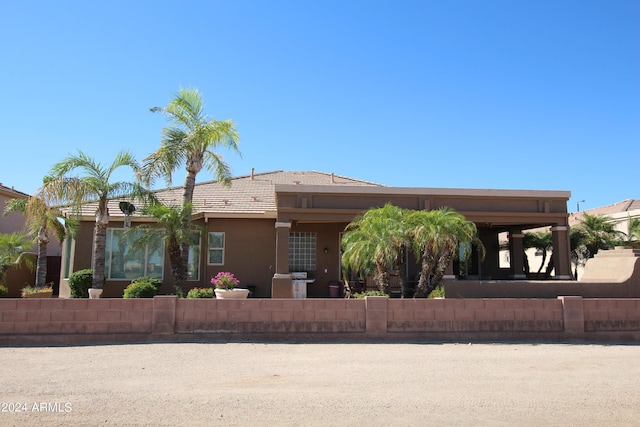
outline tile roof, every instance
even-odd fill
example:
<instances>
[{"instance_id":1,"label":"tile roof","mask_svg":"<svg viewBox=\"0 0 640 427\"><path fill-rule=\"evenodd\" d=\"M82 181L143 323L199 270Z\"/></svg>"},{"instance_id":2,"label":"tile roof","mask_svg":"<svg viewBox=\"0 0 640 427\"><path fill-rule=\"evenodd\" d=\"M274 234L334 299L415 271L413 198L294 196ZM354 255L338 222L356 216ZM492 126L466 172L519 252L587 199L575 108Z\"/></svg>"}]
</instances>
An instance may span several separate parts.
<instances>
[{"instance_id":1,"label":"tile roof","mask_svg":"<svg viewBox=\"0 0 640 427\"><path fill-rule=\"evenodd\" d=\"M22 198L27 198L31 197L27 194L20 191L16 190L12 187L10 187L4 186L1 182L0 184L0 193L13 198L19 197Z\"/></svg>"},{"instance_id":2,"label":"tile roof","mask_svg":"<svg viewBox=\"0 0 640 427\"><path fill-rule=\"evenodd\" d=\"M628 199L609 205L585 210L577 213L571 214L569 220L569 225L574 225L584 219L584 215L585 213L592 216L608 216L640 209L640 200L636 199Z\"/></svg>"},{"instance_id":3,"label":"tile roof","mask_svg":"<svg viewBox=\"0 0 640 427\"><path fill-rule=\"evenodd\" d=\"M231 178L231 185L227 186L215 181L196 183L193 198L194 215L201 213L228 215L262 215L276 212L275 191L275 184L319 185L384 187L383 185L328 173L313 171L280 171L253 174ZM179 205L182 200L183 187L179 186L159 190L155 192L158 199L167 205ZM125 199L114 199L109 202L109 212L112 217L124 216L118 206L119 202ZM93 216L97 207L96 203L89 203L83 207L82 215Z\"/></svg>"}]
</instances>

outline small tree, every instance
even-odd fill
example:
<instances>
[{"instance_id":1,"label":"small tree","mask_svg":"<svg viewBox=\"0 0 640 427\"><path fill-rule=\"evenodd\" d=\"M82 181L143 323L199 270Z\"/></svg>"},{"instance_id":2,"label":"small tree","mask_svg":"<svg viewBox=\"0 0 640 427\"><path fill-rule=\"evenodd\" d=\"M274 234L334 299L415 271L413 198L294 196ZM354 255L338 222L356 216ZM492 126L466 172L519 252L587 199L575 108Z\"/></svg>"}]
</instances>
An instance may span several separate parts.
<instances>
[{"instance_id":1,"label":"small tree","mask_svg":"<svg viewBox=\"0 0 640 427\"><path fill-rule=\"evenodd\" d=\"M158 203L153 203L146 207L142 211L143 215L150 215L157 221L157 225L148 225L144 224L128 230L127 233L137 233L142 232L135 241L134 246L141 247L158 242L164 241L169 257L172 275L175 281L174 285L179 293L182 290L184 279L182 272L182 259L181 242L186 242L190 245L195 244L198 240L198 233L202 230L199 226L190 222L185 221L185 218L191 216L191 204L189 203L185 206L169 206Z\"/></svg>"},{"instance_id":2,"label":"small tree","mask_svg":"<svg viewBox=\"0 0 640 427\"><path fill-rule=\"evenodd\" d=\"M584 246L588 254L588 258L592 258L601 249L611 249L623 239L624 233L615 229L615 225L610 217L606 216L593 216L585 213L583 218L575 228L579 231L580 240L576 244Z\"/></svg>"},{"instance_id":3,"label":"small tree","mask_svg":"<svg viewBox=\"0 0 640 427\"><path fill-rule=\"evenodd\" d=\"M53 233L61 244L64 240L68 230L74 232L77 222L63 217L59 209L49 206L39 190L35 195L28 199L12 199L5 205L4 216L12 212L20 212L25 215L27 229L30 235L34 236L38 247L35 286L37 288L42 288L46 286L47 267L47 247L50 240L50 233Z\"/></svg>"},{"instance_id":4,"label":"small tree","mask_svg":"<svg viewBox=\"0 0 640 427\"><path fill-rule=\"evenodd\" d=\"M71 155L53 166L49 176L45 177L43 192L59 204L67 203L75 213L80 213L85 205L89 202L98 202L95 214L94 245L92 262L93 280L92 287L98 289L103 287L105 275L105 262L106 234L109 218L108 199L126 196L130 197L153 198L152 194L138 183L129 181L121 181L113 182L112 177L119 168L124 167L131 168L133 172L138 172L138 166L132 154L125 151L118 153L112 163L106 167L81 151L74 155ZM74 176L75 172L81 172L82 176Z\"/></svg>"},{"instance_id":5,"label":"small tree","mask_svg":"<svg viewBox=\"0 0 640 427\"><path fill-rule=\"evenodd\" d=\"M32 249L33 244L30 236L23 232L15 232L10 234L0 234L0 285L6 286L6 276L8 271L12 268L20 264L24 261L30 267L32 267L32 260L25 255Z\"/></svg>"},{"instance_id":6,"label":"small tree","mask_svg":"<svg viewBox=\"0 0 640 427\"><path fill-rule=\"evenodd\" d=\"M483 256L485 249L477 235L477 229L474 223L468 220L462 215L450 208L445 207L430 211L414 211L408 217L409 232L413 251L421 263L421 273L414 297L429 295L440 283L448 266L457 255L461 243L470 243L475 245ZM468 257L471 251L465 251Z\"/></svg>"},{"instance_id":7,"label":"small tree","mask_svg":"<svg viewBox=\"0 0 640 427\"><path fill-rule=\"evenodd\" d=\"M538 276L540 274L546 262L548 253L552 249L553 243L552 238L552 234L549 232L535 232L531 233L524 233L523 245L524 249L533 248L540 251L542 256L541 263L537 272ZM525 252L525 259L528 265L528 258Z\"/></svg>"},{"instance_id":8,"label":"small tree","mask_svg":"<svg viewBox=\"0 0 640 427\"><path fill-rule=\"evenodd\" d=\"M346 227L347 231L343 237L342 242L343 249L342 262L344 270L353 270L364 273L374 272L374 281L380 292L387 293L389 282L389 271L402 257L402 248L407 242L404 218L406 214L404 210L388 203L384 207L371 209L359 216Z\"/></svg>"}]
</instances>

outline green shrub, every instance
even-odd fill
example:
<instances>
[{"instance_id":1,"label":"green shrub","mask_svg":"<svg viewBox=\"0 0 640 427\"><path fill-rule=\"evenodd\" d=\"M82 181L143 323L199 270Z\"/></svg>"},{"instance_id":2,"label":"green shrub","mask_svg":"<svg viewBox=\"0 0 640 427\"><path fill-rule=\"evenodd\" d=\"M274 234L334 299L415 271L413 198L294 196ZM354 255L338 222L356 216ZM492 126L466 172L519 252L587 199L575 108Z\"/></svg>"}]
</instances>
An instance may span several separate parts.
<instances>
[{"instance_id":1,"label":"green shrub","mask_svg":"<svg viewBox=\"0 0 640 427\"><path fill-rule=\"evenodd\" d=\"M356 293L351 295L350 298L361 299L363 299L368 296L384 296L388 298L389 298L389 295L379 291L366 291L368 292Z\"/></svg>"},{"instance_id":2,"label":"green shrub","mask_svg":"<svg viewBox=\"0 0 640 427\"><path fill-rule=\"evenodd\" d=\"M439 285L429 294L428 298L443 298L445 297L445 293L444 286L440 285Z\"/></svg>"},{"instance_id":3,"label":"green shrub","mask_svg":"<svg viewBox=\"0 0 640 427\"><path fill-rule=\"evenodd\" d=\"M6 296L8 293L8 288L3 285L0 285L0 297L6 297Z\"/></svg>"},{"instance_id":4,"label":"green shrub","mask_svg":"<svg viewBox=\"0 0 640 427\"><path fill-rule=\"evenodd\" d=\"M130 283L134 284L132 283L138 283L145 282L150 283L156 287L156 291L157 289L158 291L163 284L162 280L149 276L143 276L135 279Z\"/></svg>"},{"instance_id":5,"label":"green shrub","mask_svg":"<svg viewBox=\"0 0 640 427\"><path fill-rule=\"evenodd\" d=\"M125 288L123 296L125 298L152 298L156 295L157 291L156 287L153 283L144 281L138 282L133 282Z\"/></svg>"},{"instance_id":6,"label":"green shrub","mask_svg":"<svg viewBox=\"0 0 640 427\"><path fill-rule=\"evenodd\" d=\"M71 298L89 298L88 291L92 286L93 274L91 269L85 269L74 272L70 275L69 280L69 285L71 293Z\"/></svg>"},{"instance_id":7,"label":"green shrub","mask_svg":"<svg viewBox=\"0 0 640 427\"><path fill-rule=\"evenodd\" d=\"M214 292L213 288L193 288L188 291L187 298L213 298L214 294Z\"/></svg>"}]
</instances>

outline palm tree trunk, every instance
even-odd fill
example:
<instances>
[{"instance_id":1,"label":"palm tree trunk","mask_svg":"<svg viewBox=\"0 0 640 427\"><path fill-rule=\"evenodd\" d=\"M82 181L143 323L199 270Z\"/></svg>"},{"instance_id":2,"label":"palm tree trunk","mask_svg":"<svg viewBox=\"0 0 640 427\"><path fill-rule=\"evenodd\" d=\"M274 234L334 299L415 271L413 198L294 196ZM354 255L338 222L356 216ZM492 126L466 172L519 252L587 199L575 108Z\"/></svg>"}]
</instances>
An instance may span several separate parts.
<instances>
[{"instance_id":1,"label":"palm tree trunk","mask_svg":"<svg viewBox=\"0 0 640 427\"><path fill-rule=\"evenodd\" d=\"M195 186L195 182L198 171L188 167L183 190L183 207L192 203ZM188 242L180 242L181 254L180 276L177 280L180 284L188 278L188 265L190 246ZM184 229L186 230L190 229L191 223L191 216L185 216L184 221Z\"/></svg>"},{"instance_id":2,"label":"palm tree trunk","mask_svg":"<svg viewBox=\"0 0 640 427\"><path fill-rule=\"evenodd\" d=\"M388 274L386 266L378 264L376 269L376 273L374 279L379 291L386 294L387 292L389 279L388 281Z\"/></svg>"},{"instance_id":3,"label":"palm tree trunk","mask_svg":"<svg viewBox=\"0 0 640 427\"><path fill-rule=\"evenodd\" d=\"M553 253L549 261L549 262L545 271L545 278L547 278L547 279L551 277L551 273L554 269L554 266Z\"/></svg>"},{"instance_id":4,"label":"palm tree trunk","mask_svg":"<svg viewBox=\"0 0 640 427\"><path fill-rule=\"evenodd\" d=\"M188 169L183 188L183 206L185 206L193 201L193 197L194 191L197 172L193 170Z\"/></svg>"},{"instance_id":5,"label":"palm tree trunk","mask_svg":"<svg viewBox=\"0 0 640 427\"><path fill-rule=\"evenodd\" d=\"M429 251L425 250L422 255L421 270L419 281L413 298L420 297L424 297L426 289L430 286L430 280L429 280L435 264L433 256Z\"/></svg>"},{"instance_id":6,"label":"palm tree trunk","mask_svg":"<svg viewBox=\"0 0 640 427\"><path fill-rule=\"evenodd\" d=\"M40 228L38 235L38 255L36 271L36 277L35 288L43 288L46 286L47 264L47 247L49 240L46 232L46 228Z\"/></svg>"},{"instance_id":7,"label":"palm tree trunk","mask_svg":"<svg viewBox=\"0 0 640 427\"><path fill-rule=\"evenodd\" d=\"M168 246L168 251L171 270L175 282L174 286L177 288L182 286L183 279L182 274L182 263L181 248L179 243L177 241L173 242L170 242Z\"/></svg>"},{"instance_id":8,"label":"palm tree trunk","mask_svg":"<svg viewBox=\"0 0 640 427\"><path fill-rule=\"evenodd\" d=\"M106 207L107 201L100 201L100 206L96 213L96 221L94 233L94 244L92 264L93 275L92 284L92 288L97 289L102 289L104 284L105 276L105 264L106 242L106 234L109 217L107 206Z\"/></svg>"},{"instance_id":9,"label":"palm tree trunk","mask_svg":"<svg viewBox=\"0 0 640 427\"><path fill-rule=\"evenodd\" d=\"M437 264L435 273L429 286L427 289L426 295L428 296L441 282L445 272L452 260L453 255L451 251L447 249L439 258Z\"/></svg>"},{"instance_id":10,"label":"palm tree trunk","mask_svg":"<svg viewBox=\"0 0 640 427\"><path fill-rule=\"evenodd\" d=\"M542 252L542 260L538 272L537 270L537 274L538 276L541 272L545 264L547 257L547 253L545 249L543 249Z\"/></svg>"}]
</instances>

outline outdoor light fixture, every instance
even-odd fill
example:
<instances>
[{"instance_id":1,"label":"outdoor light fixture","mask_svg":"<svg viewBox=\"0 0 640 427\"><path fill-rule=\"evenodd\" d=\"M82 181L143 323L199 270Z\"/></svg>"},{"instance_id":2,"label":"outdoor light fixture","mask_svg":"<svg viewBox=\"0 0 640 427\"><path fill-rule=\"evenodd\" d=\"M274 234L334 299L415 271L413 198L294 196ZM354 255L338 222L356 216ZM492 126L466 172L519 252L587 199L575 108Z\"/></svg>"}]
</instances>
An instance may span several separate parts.
<instances>
[{"instance_id":1,"label":"outdoor light fixture","mask_svg":"<svg viewBox=\"0 0 640 427\"><path fill-rule=\"evenodd\" d=\"M328 249L326 246L324 249L324 253L327 254L328 253Z\"/></svg>"},{"instance_id":2,"label":"outdoor light fixture","mask_svg":"<svg viewBox=\"0 0 640 427\"><path fill-rule=\"evenodd\" d=\"M577 201L577 212L580 212L580 203L584 203L586 201L584 200L579 200L581 201Z\"/></svg>"},{"instance_id":3,"label":"outdoor light fixture","mask_svg":"<svg viewBox=\"0 0 640 427\"><path fill-rule=\"evenodd\" d=\"M130 216L136 209L134 205L126 201L122 201L119 203L119 207L125 216L124 223L124 228L130 228L131 225Z\"/></svg>"}]
</instances>

